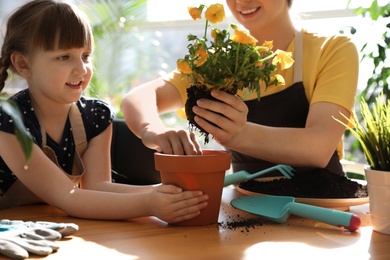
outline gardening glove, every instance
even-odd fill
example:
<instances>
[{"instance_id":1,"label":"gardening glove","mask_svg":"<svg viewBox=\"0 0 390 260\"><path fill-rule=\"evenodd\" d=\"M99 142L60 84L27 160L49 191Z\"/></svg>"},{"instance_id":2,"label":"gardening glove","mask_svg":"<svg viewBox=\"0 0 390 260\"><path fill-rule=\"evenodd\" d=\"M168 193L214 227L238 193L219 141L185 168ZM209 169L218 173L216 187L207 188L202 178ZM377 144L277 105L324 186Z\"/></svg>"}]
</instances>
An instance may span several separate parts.
<instances>
[{"instance_id":1,"label":"gardening glove","mask_svg":"<svg viewBox=\"0 0 390 260\"><path fill-rule=\"evenodd\" d=\"M55 251L57 251L59 247L55 244L54 240L59 240L62 236L59 232L51 229L45 228L16 228L16 229L5 231L0 232L0 253L4 254L4 255L14 259L24 259L29 257L29 252L38 255L42 256L46 256L50 254Z\"/></svg>"},{"instance_id":2,"label":"gardening glove","mask_svg":"<svg viewBox=\"0 0 390 260\"><path fill-rule=\"evenodd\" d=\"M35 222L29 221L13 220L5 219L1 219L0 222L0 232L3 231L21 228L45 228L54 230L59 232L62 236L63 237L69 236L75 233L79 228L77 224L73 223L59 223L44 221L39 221Z\"/></svg>"}]
</instances>

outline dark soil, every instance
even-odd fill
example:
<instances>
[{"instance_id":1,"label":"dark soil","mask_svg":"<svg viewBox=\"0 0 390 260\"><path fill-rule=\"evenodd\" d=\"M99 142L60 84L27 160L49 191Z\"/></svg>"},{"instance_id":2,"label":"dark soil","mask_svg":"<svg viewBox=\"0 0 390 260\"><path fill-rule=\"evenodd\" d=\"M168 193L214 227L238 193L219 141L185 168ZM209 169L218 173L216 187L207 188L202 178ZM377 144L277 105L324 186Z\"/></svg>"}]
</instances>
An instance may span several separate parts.
<instances>
[{"instance_id":1,"label":"dark soil","mask_svg":"<svg viewBox=\"0 0 390 260\"><path fill-rule=\"evenodd\" d=\"M367 187L346 177L334 174L323 169L315 169L295 173L294 177L290 179L280 178L282 179L276 179L269 181L249 181L239 184L239 187L245 190L264 194L284 196L290 196L304 198L363 198L368 196Z\"/></svg>"},{"instance_id":2,"label":"dark soil","mask_svg":"<svg viewBox=\"0 0 390 260\"><path fill-rule=\"evenodd\" d=\"M196 114L192 111L192 107L196 105L197 100L203 98L214 100L216 99L211 96L211 95L210 91L204 86L198 86L192 85L191 87L187 88L187 100L185 104L185 110L187 118L189 122L189 128L191 132L195 129L199 129L198 130L203 137L204 135L204 142L206 145L209 141L209 133L207 132L196 123L194 119L195 115Z\"/></svg>"},{"instance_id":3,"label":"dark soil","mask_svg":"<svg viewBox=\"0 0 390 260\"><path fill-rule=\"evenodd\" d=\"M245 219L234 221L223 221L218 223L218 226L223 229L235 230L240 229L242 233L243 232L250 232L250 229L255 229L264 225L269 222L266 221L268 220L264 220L264 219L260 217L258 218L253 218Z\"/></svg>"},{"instance_id":4,"label":"dark soil","mask_svg":"<svg viewBox=\"0 0 390 260\"><path fill-rule=\"evenodd\" d=\"M204 144L210 143L209 142L209 133L199 126L194 120L195 114L192 110L192 107L196 105L197 100L203 98L212 100L217 101L217 99L213 98L210 91L207 87L203 86L191 85L187 90L187 100L185 104L185 110L187 118L189 122L189 130L192 131L196 128L198 130L201 136L204 136ZM230 91L226 91L229 93L234 95L235 94L237 90L234 90Z\"/></svg>"}]
</instances>

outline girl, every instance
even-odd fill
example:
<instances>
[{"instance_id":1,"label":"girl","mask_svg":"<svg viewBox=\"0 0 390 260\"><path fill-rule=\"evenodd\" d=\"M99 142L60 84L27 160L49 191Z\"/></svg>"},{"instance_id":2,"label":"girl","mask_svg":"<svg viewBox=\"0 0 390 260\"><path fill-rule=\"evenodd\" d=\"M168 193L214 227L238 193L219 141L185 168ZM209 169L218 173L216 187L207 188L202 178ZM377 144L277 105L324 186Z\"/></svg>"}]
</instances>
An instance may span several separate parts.
<instances>
[{"instance_id":1,"label":"girl","mask_svg":"<svg viewBox=\"0 0 390 260\"><path fill-rule=\"evenodd\" d=\"M349 38L338 36L323 36L295 28L288 12L293 0L226 0L227 4L234 17L262 44L266 40L272 40L274 48L292 52L295 61L292 68L276 72L284 77L286 84L282 87L273 87L261 92L262 97L258 103L255 93L245 101L224 92L212 92L213 97L223 102L217 102L205 99L199 100L193 110L196 115L195 119L198 125L213 136L215 140L233 152L233 171L244 170L254 172L278 164L287 164L296 167L312 167L325 168L332 172L343 175L340 159L343 151L342 137L345 129L341 124L335 121L333 117L345 122L340 113L350 117L353 109L357 85L359 60L356 48ZM182 108L185 104L187 83L181 79L179 73L175 71L163 77L134 88L123 100L122 109L129 128L142 139L144 144L150 148L166 153L181 154L200 154L201 150L193 135L183 130L178 131L165 128L159 119L158 114ZM151 97L146 103L145 96Z\"/></svg>"},{"instance_id":2,"label":"girl","mask_svg":"<svg viewBox=\"0 0 390 260\"><path fill-rule=\"evenodd\" d=\"M34 144L32 156L27 168L24 168L23 153L15 135L12 121L0 108L0 209L14 206L41 202L45 202L61 209L71 216L94 219L126 219L144 216L155 216L167 222L176 222L192 218L198 215L201 209L207 206L207 196L200 191L183 191L178 187L169 185L147 186L134 186L111 183L110 146L113 114L109 106L103 101L82 96L83 91L88 85L92 76L92 66L93 38L90 25L85 15L73 6L51 0L36 0L26 4L14 12L9 19L0 58L0 91L4 88L9 69L25 79L28 87L10 98L17 103L24 118L24 123L33 136Z\"/></svg>"}]
</instances>

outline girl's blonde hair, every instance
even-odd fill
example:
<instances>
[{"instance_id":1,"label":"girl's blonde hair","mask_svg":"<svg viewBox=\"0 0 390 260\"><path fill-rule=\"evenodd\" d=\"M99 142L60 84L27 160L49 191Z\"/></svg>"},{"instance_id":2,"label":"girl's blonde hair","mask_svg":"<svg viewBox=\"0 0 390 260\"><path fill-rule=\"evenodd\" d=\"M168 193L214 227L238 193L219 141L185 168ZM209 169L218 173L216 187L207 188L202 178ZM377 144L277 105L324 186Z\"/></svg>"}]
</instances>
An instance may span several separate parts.
<instances>
[{"instance_id":1,"label":"girl's blonde hair","mask_svg":"<svg viewBox=\"0 0 390 260\"><path fill-rule=\"evenodd\" d=\"M36 49L41 48L46 51L56 49L54 48L64 49L88 47L93 48L93 39L92 30L86 15L74 6L66 3L57 2L54 0L34 0L22 6L13 12L8 21L0 58L0 91L4 88L5 82L8 76L8 69L16 73L11 61L11 54L15 52L19 52L27 55Z\"/></svg>"}]
</instances>

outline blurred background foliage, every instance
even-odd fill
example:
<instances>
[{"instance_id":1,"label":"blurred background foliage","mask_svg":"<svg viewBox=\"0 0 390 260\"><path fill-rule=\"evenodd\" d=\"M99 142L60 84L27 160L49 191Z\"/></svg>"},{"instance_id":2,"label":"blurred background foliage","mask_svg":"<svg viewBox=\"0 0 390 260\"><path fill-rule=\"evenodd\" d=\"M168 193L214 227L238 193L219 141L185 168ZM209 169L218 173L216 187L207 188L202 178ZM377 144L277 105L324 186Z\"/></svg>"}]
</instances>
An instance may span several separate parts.
<instances>
[{"instance_id":1,"label":"blurred background foliage","mask_svg":"<svg viewBox=\"0 0 390 260\"><path fill-rule=\"evenodd\" d=\"M128 87L134 83L138 78L142 70L150 70L150 68L145 68L148 55L140 59L141 55L136 55L141 53L143 48L139 48L140 44L137 34L138 26L146 21L146 0L108 0L104 1L98 0L86 0L78 4L79 8L83 10L89 17L92 25L95 39L95 48L93 57L94 73L90 87L86 89L85 95L101 98L110 102L119 112L119 105L122 94L128 91Z\"/></svg>"},{"instance_id":2,"label":"blurred background foliage","mask_svg":"<svg viewBox=\"0 0 390 260\"><path fill-rule=\"evenodd\" d=\"M95 40L95 48L93 57L94 75L91 81L90 87L86 89L85 95L100 98L109 102L116 109L116 117L120 118L124 117L119 107L122 97L133 87L162 75L176 68L175 57L179 56L175 50L180 41L175 41L176 44L164 45L168 41L164 41L162 37L173 39L177 33L173 28L164 27L156 29L146 25L152 23L147 21L147 0L85 0L76 3L80 9L84 11L90 19L93 29ZM187 121L173 112L160 116L168 127L181 127L186 125ZM186 37L182 37L182 42L186 41ZM184 43L183 52L187 43Z\"/></svg>"},{"instance_id":3,"label":"blurred background foliage","mask_svg":"<svg viewBox=\"0 0 390 260\"><path fill-rule=\"evenodd\" d=\"M364 98L368 104L372 104L380 92L384 93L387 98L390 94L389 86L390 76L390 62L388 57L390 57L390 0L388 5L379 6L377 0L374 0L369 8L363 8L361 7L356 10L356 14L361 15L364 17L369 17L376 25L381 27L382 35L380 41L376 42L373 50L365 53L365 51L369 43L365 43L360 51L363 53L362 60L367 59L373 62L374 68L372 72L372 76L368 79L366 87L361 93L360 98Z\"/></svg>"},{"instance_id":4,"label":"blurred background foliage","mask_svg":"<svg viewBox=\"0 0 390 260\"><path fill-rule=\"evenodd\" d=\"M361 62L371 63L372 72L368 78L364 88L360 90L356 98L356 113L358 120L362 121L362 117L359 108L360 100L365 100L370 107L374 104L377 96L382 92L387 100L390 95L389 85L390 81L390 0L389 4L379 5L377 0L373 0L371 4L368 8L359 7L354 11L357 15L361 16L365 19L370 19L372 23L372 27L381 32L380 39L376 38L374 42L368 35L360 51L361 57ZM352 134L346 130L345 137L350 140L347 152L348 159L356 161L358 159L363 162L366 160L363 157L362 148L360 144ZM355 33L358 29L352 26L351 27L351 31ZM349 3L353 2L355 0L350 0Z\"/></svg>"}]
</instances>

